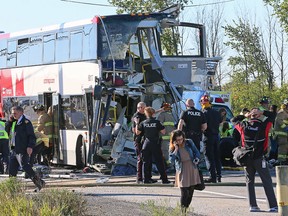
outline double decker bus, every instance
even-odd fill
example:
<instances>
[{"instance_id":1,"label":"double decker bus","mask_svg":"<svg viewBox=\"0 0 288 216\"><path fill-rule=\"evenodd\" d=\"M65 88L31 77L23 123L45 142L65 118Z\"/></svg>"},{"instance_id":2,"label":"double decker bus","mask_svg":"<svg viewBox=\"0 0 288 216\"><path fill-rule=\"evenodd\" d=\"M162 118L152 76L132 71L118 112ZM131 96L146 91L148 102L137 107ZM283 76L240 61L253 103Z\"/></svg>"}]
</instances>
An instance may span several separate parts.
<instances>
[{"instance_id":1,"label":"double decker bus","mask_svg":"<svg viewBox=\"0 0 288 216\"><path fill-rule=\"evenodd\" d=\"M53 116L53 163L71 165L82 167L88 163L93 165L96 149L90 136L101 134L103 139L98 138L96 144L100 146L110 145L109 139L113 136L111 125L115 125L119 117L129 119L136 110L136 104L140 101L144 101L149 105L154 105L154 101L166 101L172 103L180 97L175 86L180 85L208 85L214 75L211 71L207 71L207 64L211 65L212 60L206 58L205 49L205 29L203 25L177 21L177 12L168 10L157 13L116 15L102 17L97 15L91 19L51 26L19 32L0 34L0 115L4 118L8 119L12 105L21 105L24 109L24 113L33 123L37 122L37 116L33 109L34 105L41 104L45 106L46 110L51 109ZM111 108L114 108L107 119L111 123L107 131L106 122L101 126L100 122ZM101 88L100 98L95 97L94 85ZM93 119L97 122L96 127L93 123ZM113 89L108 96L109 89ZM107 98L113 100L108 102ZM102 91L105 87L107 91ZM120 107L120 111L115 109Z\"/></svg>"}]
</instances>

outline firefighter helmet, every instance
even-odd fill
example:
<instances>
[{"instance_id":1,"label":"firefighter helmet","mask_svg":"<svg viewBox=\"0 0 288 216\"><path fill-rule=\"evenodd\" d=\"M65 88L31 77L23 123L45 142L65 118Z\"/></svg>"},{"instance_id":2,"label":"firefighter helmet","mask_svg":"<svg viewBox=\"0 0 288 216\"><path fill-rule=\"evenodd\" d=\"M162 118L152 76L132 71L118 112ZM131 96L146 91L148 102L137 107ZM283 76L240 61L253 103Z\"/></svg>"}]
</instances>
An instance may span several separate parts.
<instances>
[{"instance_id":1,"label":"firefighter helmet","mask_svg":"<svg viewBox=\"0 0 288 216\"><path fill-rule=\"evenodd\" d=\"M163 102L161 108L164 108L165 111L170 110L171 110L171 105L168 103Z\"/></svg>"},{"instance_id":2,"label":"firefighter helmet","mask_svg":"<svg viewBox=\"0 0 288 216\"><path fill-rule=\"evenodd\" d=\"M45 109L44 105L43 105L37 104L39 105L35 105L33 108L35 112L37 111L41 111L45 110Z\"/></svg>"},{"instance_id":3,"label":"firefighter helmet","mask_svg":"<svg viewBox=\"0 0 288 216\"><path fill-rule=\"evenodd\" d=\"M210 99L208 95L203 95L200 100L201 105L202 104L206 103L210 103Z\"/></svg>"}]
</instances>

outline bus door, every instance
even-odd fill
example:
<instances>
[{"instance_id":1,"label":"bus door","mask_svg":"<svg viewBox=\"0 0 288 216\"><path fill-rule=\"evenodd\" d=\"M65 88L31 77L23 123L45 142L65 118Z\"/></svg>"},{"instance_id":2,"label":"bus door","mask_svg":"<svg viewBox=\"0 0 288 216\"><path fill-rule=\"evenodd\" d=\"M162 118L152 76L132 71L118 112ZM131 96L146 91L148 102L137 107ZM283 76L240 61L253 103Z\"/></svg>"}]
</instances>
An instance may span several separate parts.
<instances>
[{"instance_id":1,"label":"bus door","mask_svg":"<svg viewBox=\"0 0 288 216\"><path fill-rule=\"evenodd\" d=\"M63 129L65 123L64 122L64 117L63 117L61 109L62 109L61 104L61 95L57 93L53 93L52 96L52 111L53 115L52 120L54 126L53 137L53 148L54 146L53 162L54 162L58 164L62 162L64 162L64 147L61 137L60 131L62 131L61 128Z\"/></svg>"},{"instance_id":2,"label":"bus door","mask_svg":"<svg viewBox=\"0 0 288 216\"><path fill-rule=\"evenodd\" d=\"M89 139L88 144L89 142L88 157L88 161L91 162L91 160L90 160L92 152L90 151L93 150L89 147L93 146L91 144L91 140L92 128L93 120L94 108L93 110L94 105L93 92L89 89L87 89L85 93L86 112L87 114L87 123L88 127Z\"/></svg>"},{"instance_id":3,"label":"bus door","mask_svg":"<svg viewBox=\"0 0 288 216\"><path fill-rule=\"evenodd\" d=\"M44 92L43 95L44 99L43 97L44 101L44 106L46 107L46 111L48 112L50 107L52 106L52 98L53 92Z\"/></svg>"}]
</instances>

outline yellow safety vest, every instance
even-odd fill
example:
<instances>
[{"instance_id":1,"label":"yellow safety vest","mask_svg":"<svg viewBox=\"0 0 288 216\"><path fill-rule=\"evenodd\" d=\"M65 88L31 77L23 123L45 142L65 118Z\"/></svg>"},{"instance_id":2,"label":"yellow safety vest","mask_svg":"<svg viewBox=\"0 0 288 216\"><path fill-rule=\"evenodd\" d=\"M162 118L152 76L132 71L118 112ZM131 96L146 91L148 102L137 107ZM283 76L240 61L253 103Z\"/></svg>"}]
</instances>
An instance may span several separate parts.
<instances>
[{"instance_id":1,"label":"yellow safety vest","mask_svg":"<svg viewBox=\"0 0 288 216\"><path fill-rule=\"evenodd\" d=\"M1 121L0 122L0 139L9 139L8 133L6 132L5 127L5 122Z\"/></svg>"}]
</instances>

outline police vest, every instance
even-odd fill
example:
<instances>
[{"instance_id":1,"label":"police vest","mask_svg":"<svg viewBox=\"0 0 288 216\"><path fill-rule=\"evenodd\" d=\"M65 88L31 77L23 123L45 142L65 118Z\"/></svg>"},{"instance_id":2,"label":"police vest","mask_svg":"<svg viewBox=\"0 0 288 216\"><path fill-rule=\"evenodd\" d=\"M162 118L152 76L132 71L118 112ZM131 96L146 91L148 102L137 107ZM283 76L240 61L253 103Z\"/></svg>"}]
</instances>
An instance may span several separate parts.
<instances>
[{"instance_id":1,"label":"police vest","mask_svg":"<svg viewBox=\"0 0 288 216\"><path fill-rule=\"evenodd\" d=\"M2 121L0 121L0 139L8 139L9 138L8 134L5 129L5 123Z\"/></svg>"}]
</instances>

